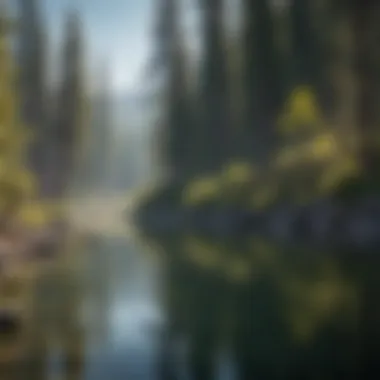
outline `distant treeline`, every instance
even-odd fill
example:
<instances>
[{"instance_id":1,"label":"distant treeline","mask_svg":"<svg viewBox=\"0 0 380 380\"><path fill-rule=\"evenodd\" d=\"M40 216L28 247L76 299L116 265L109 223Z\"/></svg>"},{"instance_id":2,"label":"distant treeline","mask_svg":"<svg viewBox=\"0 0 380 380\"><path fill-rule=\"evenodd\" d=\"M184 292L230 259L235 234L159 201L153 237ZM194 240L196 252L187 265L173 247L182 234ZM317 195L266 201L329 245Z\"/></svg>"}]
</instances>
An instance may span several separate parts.
<instances>
[{"instance_id":1,"label":"distant treeline","mask_svg":"<svg viewBox=\"0 0 380 380\"><path fill-rule=\"evenodd\" d=\"M76 11L69 11L64 15L63 38L60 56L58 62L60 67L52 70L59 73L53 84L49 82L49 73L52 67L50 60L53 56L49 48L49 31L42 15L39 0L18 0L12 36L15 43L15 60L17 67L16 77L17 81L15 88L19 96L20 106L20 117L34 135L34 139L28 152L28 162L31 169L37 174L41 186L41 196L61 196L65 191L79 163L83 163L86 150L88 155L90 124L95 124L93 118L106 124L104 119L107 115L107 99L96 100L97 113L92 116L91 106L86 87L84 57L84 43L82 33L82 21ZM100 131L97 136L104 142L106 139ZM3 19L7 19L5 9L1 9ZM97 155L103 154L97 147Z\"/></svg>"}]
</instances>

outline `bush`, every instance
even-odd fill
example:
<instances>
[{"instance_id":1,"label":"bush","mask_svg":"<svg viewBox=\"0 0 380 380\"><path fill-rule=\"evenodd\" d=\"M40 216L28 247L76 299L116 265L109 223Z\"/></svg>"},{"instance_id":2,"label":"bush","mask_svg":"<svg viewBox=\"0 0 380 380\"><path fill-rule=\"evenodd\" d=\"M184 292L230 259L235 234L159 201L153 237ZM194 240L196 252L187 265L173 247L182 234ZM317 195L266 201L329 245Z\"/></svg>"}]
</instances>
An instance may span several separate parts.
<instances>
[{"instance_id":1,"label":"bush","mask_svg":"<svg viewBox=\"0 0 380 380\"><path fill-rule=\"evenodd\" d=\"M378 196L380 193L380 179L370 179L363 176L352 176L354 177L349 177L341 182L337 188L334 194L334 199L345 202L346 201L348 202L359 198L371 195Z\"/></svg>"}]
</instances>

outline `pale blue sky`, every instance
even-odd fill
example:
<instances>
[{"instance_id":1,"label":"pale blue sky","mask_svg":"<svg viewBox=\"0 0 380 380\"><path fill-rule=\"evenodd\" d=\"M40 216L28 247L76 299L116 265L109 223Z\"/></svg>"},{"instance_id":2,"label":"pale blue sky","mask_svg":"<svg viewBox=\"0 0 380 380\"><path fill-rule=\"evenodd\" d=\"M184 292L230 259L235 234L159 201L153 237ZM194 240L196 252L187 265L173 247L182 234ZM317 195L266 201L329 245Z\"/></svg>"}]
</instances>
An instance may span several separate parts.
<instances>
[{"instance_id":1,"label":"pale blue sky","mask_svg":"<svg viewBox=\"0 0 380 380\"><path fill-rule=\"evenodd\" d=\"M54 48L60 47L63 18L66 9L79 9L84 22L84 31L87 47L88 45L87 59L93 80L94 73L107 60L111 69L113 88L116 93L131 93L138 92L142 85L144 67L151 54L155 23L155 13L156 0L39 0L43 8L45 18L49 25L50 39ZM197 28L196 23L196 11L194 6L198 0L179 0L182 4L185 17L183 26L187 40L193 46L196 39L194 33Z\"/></svg>"},{"instance_id":2,"label":"pale blue sky","mask_svg":"<svg viewBox=\"0 0 380 380\"><path fill-rule=\"evenodd\" d=\"M134 91L140 84L140 74L149 56L153 22L152 17L154 0L40 0L45 18L49 25L49 35L51 43L55 48L59 47L63 23L66 9L79 9L84 23L84 32L87 48L87 63L91 69L92 76L102 65L104 61L108 61L111 68L113 87L115 91L120 92Z\"/></svg>"},{"instance_id":3,"label":"pale blue sky","mask_svg":"<svg viewBox=\"0 0 380 380\"><path fill-rule=\"evenodd\" d=\"M55 57L50 66L56 71L59 67L59 56L62 46L62 33L65 20L65 12L76 8L80 13L83 20L86 51L86 65L89 69L87 73L90 82L93 86L102 67L106 62L112 73L112 86L115 93L136 93L144 85L143 80L144 67L152 53L152 44L154 36L154 29L156 21L154 11L158 0L37 0L40 4L43 13L44 19L48 26L48 38L50 43L51 57ZM193 53L199 51L199 40L198 36L199 28L196 7L198 0L179 0L183 7L183 26L188 46ZM233 8L238 4L238 0L225 0L229 7L226 13L227 18L231 18ZM18 0L9 0L11 4L15 4Z\"/></svg>"}]
</instances>

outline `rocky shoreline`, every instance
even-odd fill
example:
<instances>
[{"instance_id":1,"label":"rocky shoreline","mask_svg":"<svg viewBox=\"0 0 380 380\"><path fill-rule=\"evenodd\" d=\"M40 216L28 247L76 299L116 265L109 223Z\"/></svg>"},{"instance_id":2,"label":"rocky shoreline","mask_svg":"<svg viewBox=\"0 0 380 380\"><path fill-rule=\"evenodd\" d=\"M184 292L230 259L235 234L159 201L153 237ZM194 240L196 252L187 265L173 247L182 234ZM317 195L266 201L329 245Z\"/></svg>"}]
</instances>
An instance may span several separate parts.
<instances>
[{"instance_id":1,"label":"rocky shoreline","mask_svg":"<svg viewBox=\"0 0 380 380\"><path fill-rule=\"evenodd\" d=\"M380 246L380 197L370 197L353 200L352 202L343 204L329 200L320 200L308 205L303 206L291 204L282 204L263 211L249 211L232 207L217 208L217 207L188 209L180 207L139 208L133 218L138 228L158 234L175 234L186 230L196 233L219 237L228 236L259 235L277 242L306 242L312 244L336 244L348 246Z\"/></svg>"},{"instance_id":2,"label":"rocky shoreline","mask_svg":"<svg viewBox=\"0 0 380 380\"><path fill-rule=\"evenodd\" d=\"M31 332L33 328L34 298L35 283L46 267L61 254L61 248L66 240L69 229L68 224L63 220L56 220L39 227L30 227L15 225L2 226L0 234L0 297L1 301L0 316L0 338L1 342L0 353L0 363L1 367L10 366L24 360Z\"/></svg>"},{"instance_id":3,"label":"rocky shoreline","mask_svg":"<svg viewBox=\"0 0 380 380\"><path fill-rule=\"evenodd\" d=\"M68 231L68 225L62 221L55 222L39 228L18 229L14 230L10 229L0 233L0 269L2 273L7 273L7 267L19 264L26 264L31 261L42 259L47 259L55 256Z\"/></svg>"}]
</instances>

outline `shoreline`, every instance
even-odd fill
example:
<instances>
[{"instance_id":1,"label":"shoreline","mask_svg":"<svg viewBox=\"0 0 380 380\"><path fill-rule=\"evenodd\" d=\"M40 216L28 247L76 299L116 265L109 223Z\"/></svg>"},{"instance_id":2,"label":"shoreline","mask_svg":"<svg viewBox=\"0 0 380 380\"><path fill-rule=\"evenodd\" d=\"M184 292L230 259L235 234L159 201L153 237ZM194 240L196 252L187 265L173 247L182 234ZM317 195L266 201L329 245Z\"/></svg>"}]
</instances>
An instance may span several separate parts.
<instances>
[{"instance_id":1,"label":"shoreline","mask_svg":"<svg viewBox=\"0 0 380 380\"><path fill-rule=\"evenodd\" d=\"M53 258L58 254L59 247L65 239L69 231L69 227L66 221L62 220L52 222L40 227L28 227L10 228L0 233L0 259L2 266L1 271L6 275L8 263L11 267L13 264L28 265L29 261L32 265L34 261L38 261Z\"/></svg>"},{"instance_id":2,"label":"shoreline","mask_svg":"<svg viewBox=\"0 0 380 380\"><path fill-rule=\"evenodd\" d=\"M308 205L285 204L274 206L269 209L261 211L255 211L234 207L202 207L188 208L176 206L168 207L138 207L132 218L138 228L157 234L174 234L185 231L219 237L239 237L257 235L280 243L305 242L312 244L332 244L363 247L368 246L380 246L380 196L378 197L367 197L355 199L349 205L330 200L321 200Z\"/></svg>"}]
</instances>

